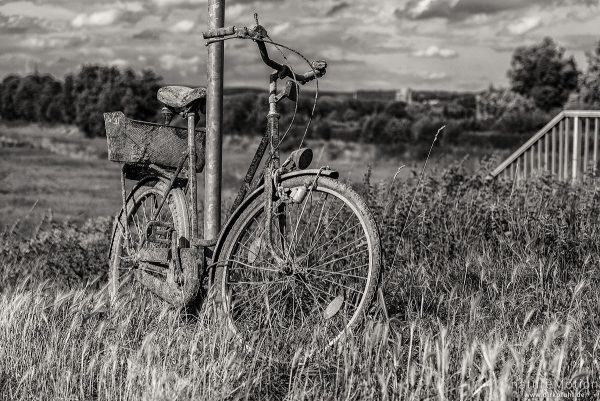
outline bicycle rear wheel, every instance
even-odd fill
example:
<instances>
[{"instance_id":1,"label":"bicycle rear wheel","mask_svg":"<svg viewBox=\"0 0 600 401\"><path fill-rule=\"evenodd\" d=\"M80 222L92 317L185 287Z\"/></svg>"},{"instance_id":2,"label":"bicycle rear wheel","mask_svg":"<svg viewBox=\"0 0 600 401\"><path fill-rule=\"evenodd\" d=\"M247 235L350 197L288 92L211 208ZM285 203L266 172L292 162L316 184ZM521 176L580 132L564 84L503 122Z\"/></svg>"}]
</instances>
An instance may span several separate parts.
<instances>
[{"instance_id":1,"label":"bicycle rear wheel","mask_svg":"<svg viewBox=\"0 0 600 401\"><path fill-rule=\"evenodd\" d=\"M269 251L266 242L264 196L260 196L248 205L227 235L216 272L216 285L220 287L223 304L230 328L245 345L277 359L291 359L298 349L322 349L335 343L349 334L359 325L371 302L377 287L381 262L381 245L376 223L364 200L348 186L327 177L304 176L284 180L282 185L293 200L285 203L283 218L273 217L275 245L285 260L279 264Z\"/></svg>"},{"instance_id":2,"label":"bicycle rear wheel","mask_svg":"<svg viewBox=\"0 0 600 401\"><path fill-rule=\"evenodd\" d=\"M162 244L150 243L145 240L147 225L152 219L166 193L167 185L161 181L153 181L137 188L127 202L127 218L121 210L114 235L109 258L109 283L108 287L111 305L115 305L125 286L132 282L134 270L141 268L135 258L136 254L142 247L161 248L170 249L171 245L167 243ZM173 188L170 192L166 201L160 213L154 221L160 222L171 226L176 233L177 247L187 247L190 236L189 219L184 192L178 188ZM162 269L154 269L148 272L157 277L166 281L167 271ZM125 226L127 224L130 238L129 247L125 245ZM138 289L142 289L142 285L137 285ZM169 241L165 236L164 240Z\"/></svg>"}]
</instances>

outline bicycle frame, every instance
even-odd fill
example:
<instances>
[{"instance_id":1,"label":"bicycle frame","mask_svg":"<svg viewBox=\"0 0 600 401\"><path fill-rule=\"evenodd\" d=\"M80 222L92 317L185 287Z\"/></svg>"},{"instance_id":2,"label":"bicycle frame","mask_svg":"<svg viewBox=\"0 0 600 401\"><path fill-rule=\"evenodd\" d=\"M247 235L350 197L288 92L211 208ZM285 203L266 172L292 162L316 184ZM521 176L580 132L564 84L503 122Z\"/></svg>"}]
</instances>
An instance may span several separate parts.
<instances>
[{"instance_id":1,"label":"bicycle frame","mask_svg":"<svg viewBox=\"0 0 600 401\"><path fill-rule=\"evenodd\" d=\"M279 136L279 120L280 116L277 109L277 84L278 76L275 72L270 75L269 96L269 112L267 116L267 127L256 150L237 195L230 209L230 215L236 210L248 194L258 187L263 178L265 183L272 182L272 171L280 167ZM198 216L197 181L196 166L195 115L192 111L187 113L188 133L188 181L189 203L189 212L192 217L190 227L191 234L190 243L197 246L209 246L214 245L213 241L209 241L199 238L198 231ZM256 173L266 151L269 146L269 160L265 164L263 174L257 177ZM172 180L178 179L176 173ZM272 189L272 185L266 186Z\"/></svg>"},{"instance_id":2,"label":"bicycle frame","mask_svg":"<svg viewBox=\"0 0 600 401\"><path fill-rule=\"evenodd\" d=\"M286 259L283 239L280 247L275 246L273 231L278 229L273 227L272 221L274 216L278 217L279 234L285 233L286 223L285 212L286 204L293 201L281 185L282 177L286 177L295 168L301 170L309 166L313 154L303 149L293 152L285 162L281 165L279 147L280 143L278 102L286 98L296 100L298 83L303 84L324 74L326 66L324 60L311 65L312 71L302 75L297 75L287 66L278 63L270 59L262 36L256 36L252 39L257 43L263 61L274 70L270 75L269 88L269 111L267 115L267 126L246 173L230 212L231 218L215 234L213 229L205 224L204 238L200 238L198 226L199 221L197 192L198 184L197 170L199 162L197 144L196 116L202 105L198 102L190 103L185 110L176 111L187 120L188 150L182 155L174 173L152 164L148 167L157 174L151 173L141 180L150 181L156 177L168 184L161 202L146 229L146 236L140 247L148 241L156 241L155 226L160 230L161 224L154 223L174 187L181 187L181 181L177 181L187 161L188 172L185 187L189 201L187 206L190 219L189 239L178 248L176 243L179 239L173 236L171 258L169 263L173 262L182 269L186 277L183 292L169 286L150 275L139 272L136 276L145 286L172 304L183 306L187 305L194 300L201 285L200 280L203 273L208 273L203 267L208 256L214 266L219 258L219 243L226 234L226 229L237 217L236 211L246 205L245 200L256 197L260 186L264 181L264 194L266 245L269 252L281 267L282 271L286 270ZM214 193L215 188L206 188L205 205L205 222L216 220L211 213L220 213L220 206L215 209L208 196L208 191L212 191L211 198L220 197L220 192ZM294 82L288 81L286 89L278 94L278 79L292 78ZM137 258L152 263L153 259L149 252L139 250ZM126 175L124 167L123 172L123 210L127 214L127 203L130 199L125 197L124 179ZM326 173L323 169L301 173L318 176L322 174L334 176L335 172ZM269 152L262 174L256 174L268 148ZM265 29L257 25L252 31L260 33ZM125 224L125 238L126 245L129 237L128 228ZM206 187L213 185L207 176ZM165 112L165 125L170 120ZM248 29L244 28L242 32L249 33ZM161 258L159 263L167 262Z\"/></svg>"}]
</instances>

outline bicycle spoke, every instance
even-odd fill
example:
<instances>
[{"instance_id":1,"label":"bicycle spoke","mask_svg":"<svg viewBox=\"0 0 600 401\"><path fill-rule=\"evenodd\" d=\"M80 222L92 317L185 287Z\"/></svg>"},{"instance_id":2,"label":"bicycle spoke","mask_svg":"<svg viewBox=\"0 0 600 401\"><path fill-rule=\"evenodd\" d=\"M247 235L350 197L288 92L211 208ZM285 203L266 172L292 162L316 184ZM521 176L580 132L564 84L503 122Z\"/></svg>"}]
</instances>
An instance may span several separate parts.
<instances>
[{"instance_id":1,"label":"bicycle spoke","mask_svg":"<svg viewBox=\"0 0 600 401\"><path fill-rule=\"evenodd\" d=\"M312 268L316 268L325 266L335 262L351 256L354 255L364 253L364 252L368 252L368 249L363 249L365 250L358 251L348 255L345 255L345 256L333 259L323 262L315 266L312 266Z\"/></svg>"},{"instance_id":2,"label":"bicycle spoke","mask_svg":"<svg viewBox=\"0 0 600 401\"><path fill-rule=\"evenodd\" d=\"M334 275L341 275L347 277L355 278L365 280L367 280L367 278L362 276L358 276L349 274L345 274L341 272L335 271L331 271L323 270L312 268L307 268L307 270L325 273L325 276ZM351 269L354 270L361 267L367 267L368 265L369 264L364 264L364 265L354 268Z\"/></svg>"}]
</instances>

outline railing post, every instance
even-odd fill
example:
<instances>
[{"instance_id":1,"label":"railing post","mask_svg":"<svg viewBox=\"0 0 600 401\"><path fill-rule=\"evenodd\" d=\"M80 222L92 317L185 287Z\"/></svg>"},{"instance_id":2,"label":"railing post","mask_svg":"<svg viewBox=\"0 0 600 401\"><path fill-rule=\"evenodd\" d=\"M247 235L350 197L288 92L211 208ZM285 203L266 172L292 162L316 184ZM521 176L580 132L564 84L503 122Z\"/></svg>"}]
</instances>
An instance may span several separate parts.
<instances>
[{"instance_id":1,"label":"railing post","mask_svg":"<svg viewBox=\"0 0 600 401\"><path fill-rule=\"evenodd\" d=\"M542 168L542 142L540 139L535 146L537 148L538 152L538 170L541 170Z\"/></svg>"},{"instance_id":2,"label":"railing post","mask_svg":"<svg viewBox=\"0 0 600 401\"><path fill-rule=\"evenodd\" d=\"M565 134L564 136L565 124L566 118L559 123L558 140L559 138L558 159L558 178L561 179L565 176L563 174L564 170L564 150Z\"/></svg>"},{"instance_id":3,"label":"railing post","mask_svg":"<svg viewBox=\"0 0 600 401\"><path fill-rule=\"evenodd\" d=\"M544 137L544 169L545 171L549 171L549 145L550 139L548 133L546 133Z\"/></svg>"},{"instance_id":4,"label":"railing post","mask_svg":"<svg viewBox=\"0 0 600 401\"><path fill-rule=\"evenodd\" d=\"M580 154L579 156L579 119L576 115L574 118L573 135L573 141L572 164L572 182L575 183L577 179L577 175L578 171Z\"/></svg>"},{"instance_id":5,"label":"railing post","mask_svg":"<svg viewBox=\"0 0 600 401\"><path fill-rule=\"evenodd\" d=\"M222 155L223 91L224 51L224 42L220 41L208 45L207 80L206 127L205 197L204 206L204 239L213 239L217 237L220 231L221 205ZM225 0L208 0L208 29L224 28ZM196 219L197 216L190 216Z\"/></svg>"},{"instance_id":6,"label":"railing post","mask_svg":"<svg viewBox=\"0 0 600 401\"><path fill-rule=\"evenodd\" d=\"M597 117L595 118L594 119L594 174L596 174L596 170L598 165L598 117Z\"/></svg>"},{"instance_id":7,"label":"railing post","mask_svg":"<svg viewBox=\"0 0 600 401\"><path fill-rule=\"evenodd\" d=\"M557 151L556 136L556 127L555 127L553 128L552 129L552 151L551 166L551 170L552 174L556 174L557 173L556 168L556 155ZM559 124L560 126L560 121Z\"/></svg>"},{"instance_id":8,"label":"railing post","mask_svg":"<svg viewBox=\"0 0 600 401\"><path fill-rule=\"evenodd\" d=\"M590 126L589 122L589 118L585 118L584 139L584 160L582 172L584 177L588 167L589 161L589 126Z\"/></svg>"},{"instance_id":9,"label":"railing post","mask_svg":"<svg viewBox=\"0 0 600 401\"><path fill-rule=\"evenodd\" d=\"M563 179L567 180L569 176L569 170L568 172L569 162L568 164L569 158L569 122L569 118L565 118L564 131L564 140L563 171Z\"/></svg>"}]
</instances>

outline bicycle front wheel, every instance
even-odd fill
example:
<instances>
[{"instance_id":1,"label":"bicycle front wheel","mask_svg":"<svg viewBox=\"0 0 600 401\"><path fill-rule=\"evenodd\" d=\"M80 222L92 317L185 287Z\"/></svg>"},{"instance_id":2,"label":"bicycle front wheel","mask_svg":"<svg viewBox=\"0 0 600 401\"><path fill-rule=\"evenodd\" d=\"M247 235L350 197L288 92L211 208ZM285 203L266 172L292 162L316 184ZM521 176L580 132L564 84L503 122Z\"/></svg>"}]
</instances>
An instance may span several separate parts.
<instances>
[{"instance_id":1,"label":"bicycle front wheel","mask_svg":"<svg viewBox=\"0 0 600 401\"><path fill-rule=\"evenodd\" d=\"M321 349L333 344L349 334L359 325L371 302L377 287L381 260L381 245L376 223L364 200L347 185L326 177L304 176L284 180L282 185L289 196L288 200L274 212L273 222L274 246L283 260L273 257L266 242L264 195L251 202L233 225L224 244L216 274L216 284L220 287L223 303L230 327L241 342L279 359L290 359L298 349Z\"/></svg>"}]
</instances>

